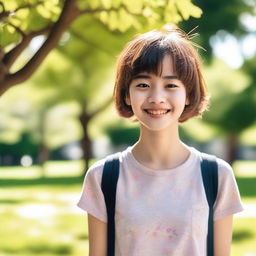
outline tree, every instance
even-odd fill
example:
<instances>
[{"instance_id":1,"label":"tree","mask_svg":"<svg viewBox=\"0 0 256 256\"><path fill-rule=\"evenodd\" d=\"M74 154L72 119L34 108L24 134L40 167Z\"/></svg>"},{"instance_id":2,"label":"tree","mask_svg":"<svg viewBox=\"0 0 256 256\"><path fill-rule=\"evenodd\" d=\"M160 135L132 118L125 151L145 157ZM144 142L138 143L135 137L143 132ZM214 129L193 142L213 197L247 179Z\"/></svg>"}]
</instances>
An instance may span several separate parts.
<instances>
[{"instance_id":1,"label":"tree","mask_svg":"<svg viewBox=\"0 0 256 256\"><path fill-rule=\"evenodd\" d=\"M205 122L208 122L216 127L226 135L228 160L231 165L237 156L239 140L239 134L251 125L255 120L253 113L249 110L255 108L254 101L252 97L253 88L242 88L245 90L239 90L240 86L236 82L234 83L233 74L237 72L235 71L228 78L224 71L220 70L213 75L220 78L217 84L212 77L213 82L208 80L209 84L212 82L217 89L224 94L213 97L210 112L205 115ZM188 26L191 27L199 26L198 31L201 35L195 38L196 42L204 47L207 51L201 52L205 64L214 64L213 50L214 45L211 42L212 36L216 36L222 39L225 35L230 34L235 37L238 41L242 39L250 33L247 27L242 21L244 15L255 15L255 10L253 1L241 1L233 0L227 1L217 0L213 1L195 0L194 3L202 8L203 14L200 19L191 18L188 23L182 21L181 25L185 30L189 29ZM254 80L251 73L249 73L244 67L243 71ZM230 90L231 85L232 86L234 91ZM236 89L234 84L236 84L237 88Z\"/></svg>"},{"instance_id":2,"label":"tree","mask_svg":"<svg viewBox=\"0 0 256 256\"><path fill-rule=\"evenodd\" d=\"M114 57L120 50L130 33L112 33L105 28L99 21L95 20L91 27L92 19L87 17L82 17L73 26L70 32L73 35L67 43L58 47L52 52L39 71L30 81L34 84L34 87L45 88L49 87L57 92L53 101L57 104L69 101L75 102L79 108L79 112L78 119L82 130L81 145L83 152L83 157L85 161L85 170L87 170L89 165L89 159L92 158L92 146L91 137L89 133L89 124L93 118L108 107L112 103L110 86L113 87L113 81L108 81L112 75L115 58ZM84 27L89 27L86 31L81 30ZM96 34L98 34L98 37L91 37Z\"/></svg>"},{"instance_id":3,"label":"tree","mask_svg":"<svg viewBox=\"0 0 256 256\"><path fill-rule=\"evenodd\" d=\"M253 5L256 4L251 1L247 1L231 0L227 1L217 0L195 0L194 3L202 9L203 13L200 19L196 19L192 17L188 22L182 21L180 25L187 31L192 27L199 26L198 30L201 36L197 38L199 44L203 46L207 51L203 52L205 59L209 62L212 60L213 46L210 42L211 37L216 34L220 31L225 31L233 35L237 38L244 36L248 34L248 29L241 22L241 16L244 14L255 15Z\"/></svg>"},{"instance_id":4,"label":"tree","mask_svg":"<svg viewBox=\"0 0 256 256\"><path fill-rule=\"evenodd\" d=\"M0 122L0 128L1 132L0 141L3 145L7 145L5 149L9 149L9 153L20 157L28 153L41 167L41 174L44 175L44 164L47 159L48 161L49 152L49 148L53 148L53 146L64 131L61 132L57 130L58 122L61 122L61 126L64 127L67 116L64 120L60 113L56 119L56 115L53 122L51 117L55 107L58 91L53 88L36 88L30 83L11 90L2 96L0 104L1 116L4 122ZM64 139L63 143L70 142ZM69 137L66 133L65 138Z\"/></svg>"},{"instance_id":5,"label":"tree","mask_svg":"<svg viewBox=\"0 0 256 256\"><path fill-rule=\"evenodd\" d=\"M47 0L42 1L30 0L6 0L0 2L1 13L0 14L0 19L3 23L1 30L0 65L0 95L13 86L21 83L30 78L47 56L58 44L64 32L68 30L71 24L76 20L83 15L88 15L95 17L107 26L110 30L125 31L133 27L140 28L145 24L155 25L159 22L178 22L183 19L187 19L191 16L196 17L200 17L201 13L201 9L192 4L190 0L161 1L157 0L93 0L86 1L72 0L57 1ZM27 61L23 66L16 68L17 70L13 71L17 58L27 49L32 39L39 35L44 35L45 39L41 46Z\"/></svg>"},{"instance_id":6,"label":"tree","mask_svg":"<svg viewBox=\"0 0 256 256\"><path fill-rule=\"evenodd\" d=\"M241 71L233 70L219 61L215 61L212 66L206 69L206 76L213 99L210 107L210 111L205 113L204 120L208 123L218 128L220 132L224 134L227 138L227 160L231 165L237 157L237 151L239 143L239 134L254 123L256 119L256 115L255 111L256 105L256 93L254 84L248 75L248 71L246 75Z\"/></svg>"}]
</instances>

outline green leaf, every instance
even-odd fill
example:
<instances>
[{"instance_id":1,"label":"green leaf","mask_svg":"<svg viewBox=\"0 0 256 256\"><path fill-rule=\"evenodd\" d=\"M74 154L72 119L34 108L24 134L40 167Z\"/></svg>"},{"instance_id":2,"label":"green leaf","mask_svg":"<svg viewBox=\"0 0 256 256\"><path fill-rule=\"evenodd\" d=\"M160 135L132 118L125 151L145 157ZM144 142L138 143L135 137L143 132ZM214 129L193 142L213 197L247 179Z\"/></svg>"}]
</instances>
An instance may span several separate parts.
<instances>
[{"instance_id":1,"label":"green leaf","mask_svg":"<svg viewBox=\"0 0 256 256\"><path fill-rule=\"evenodd\" d=\"M120 7L122 0L112 0L112 6L116 8Z\"/></svg>"},{"instance_id":2,"label":"green leaf","mask_svg":"<svg viewBox=\"0 0 256 256\"><path fill-rule=\"evenodd\" d=\"M48 24L50 20L43 17L37 10L38 9L31 9L28 16L26 20L24 20L23 25L22 23L21 28L25 31L35 31L42 28Z\"/></svg>"},{"instance_id":3,"label":"green leaf","mask_svg":"<svg viewBox=\"0 0 256 256\"><path fill-rule=\"evenodd\" d=\"M108 9L111 8L112 2L111 0L101 0L101 2L104 8Z\"/></svg>"},{"instance_id":4,"label":"green leaf","mask_svg":"<svg viewBox=\"0 0 256 256\"><path fill-rule=\"evenodd\" d=\"M88 3L89 7L93 8L91 9L97 9L95 8L101 7L101 1L99 0L89 0ZM84 2L86 2L85 0Z\"/></svg>"},{"instance_id":5,"label":"green leaf","mask_svg":"<svg viewBox=\"0 0 256 256\"><path fill-rule=\"evenodd\" d=\"M148 7L145 7L142 13L142 15L146 17L150 17L153 13L152 9L151 8L147 6Z\"/></svg>"},{"instance_id":6,"label":"green leaf","mask_svg":"<svg viewBox=\"0 0 256 256\"><path fill-rule=\"evenodd\" d=\"M36 8L38 12L39 12L41 16L47 19L49 19L51 16L51 12L44 7L40 5L39 4Z\"/></svg>"},{"instance_id":7,"label":"green leaf","mask_svg":"<svg viewBox=\"0 0 256 256\"><path fill-rule=\"evenodd\" d=\"M50 9L55 7L58 6L59 2L58 0L50 0L52 1L47 0L49 1L44 1L44 3L43 3L45 7L45 8Z\"/></svg>"},{"instance_id":8,"label":"green leaf","mask_svg":"<svg viewBox=\"0 0 256 256\"><path fill-rule=\"evenodd\" d=\"M51 16L51 20L55 20L59 17L61 10L61 6L60 8L59 1L57 0L52 0L54 1L49 0L48 1L44 1L44 6L46 10L50 12Z\"/></svg>"},{"instance_id":9,"label":"green leaf","mask_svg":"<svg viewBox=\"0 0 256 256\"><path fill-rule=\"evenodd\" d=\"M99 19L105 24L108 22L109 16L107 11L103 11L99 13Z\"/></svg>"},{"instance_id":10,"label":"green leaf","mask_svg":"<svg viewBox=\"0 0 256 256\"><path fill-rule=\"evenodd\" d=\"M20 17L17 17L13 16L9 18L10 23L18 27L20 27L21 23L21 20L23 20L18 18Z\"/></svg>"},{"instance_id":11,"label":"green leaf","mask_svg":"<svg viewBox=\"0 0 256 256\"><path fill-rule=\"evenodd\" d=\"M178 13L176 5L176 1L175 0L171 0L169 1L164 13L164 18L165 22L171 22L176 23L176 24L182 20L182 18Z\"/></svg>"},{"instance_id":12,"label":"green leaf","mask_svg":"<svg viewBox=\"0 0 256 256\"><path fill-rule=\"evenodd\" d=\"M142 29L142 25L143 27L142 23L140 23L137 19L133 18L133 24L132 24L134 28L138 30Z\"/></svg>"},{"instance_id":13,"label":"green leaf","mask_svg":"<svg viewBox=\"0 0 256 256\"><path fill-rule=\"evenodd\" d=\"M120 8L118 15L119 13L119 25L118 27L120 31L124 32L128 30L132 25L134 21L134 20L133 16L126 11L122 8L121 10Z\"/></svg>"},{"instance_id":14,"label":"green leaf","mask_svg":"<svg viewBox=\"0 0 256 256\"><path fill-rule=\"evenodd\" d=\"M147 16L147 21L150 25L151 26L155 26L158 21L160 20L161 16L156 12L155 12L152 10L151 14L148 18Z\"/></svg>"},{"instance_id":15,"label":"green leaf","mask_svg":"<svg viewBox=\"0 0 256 256\"><path fill-rule=\"evenodd\" d=\"M15 43L20 40L20 35L14 32L15 33L9 33L11 32L7 29L7 25L2 26L4 27L0 27L0 45L3 47L5 47L10 44Z\"/></svg>"},{"instance_id":16,"label":"green leaf","mask_svg":"<svg viewBox=\"0 0 256 256\"><path fill-rule=\"evenodd\" d=\"M200 18L203 12L200 8L194 5L193 6L192 8L191 6L191 16L196 18Z\"/></svg>"},{"instance_id":17,"label":"green leaf","mask_svg":"<svg viewBox=\"0 0 256 256\"><path fill-rule=\"evenodd\" d=\"M160 18L160 16L156 11L155 12L153 8L147 5L143 10L142 12L142 16L145 18L147 18L147 22L152 25L156 23ZM142 23L141 25L143 25ZM136 20L137 22L137 19Z\"/></svg>"},{"instance_id":18,"label":"green leaf","mask_svg":"<svg viewBox=\"0 0 256 256\"><path fill-rule=\"evenodd\" d=\"M27 9L21 9L14 15L17 16L21 19L26 19L29 13L29 10Z\"/></svg>"},{"instance_id":19,"label":"green leaf","mask_svg":"<svg viewBox=\"0 0 256 256\"><path fill-rule=\"evenodd\" d=\"M139 0L141 1L135 0L123 0L123 3L131 13L137 14L141 14L142 12L143 5L143 1Z\"/></svg>"},{"instance_id":20,"label":"green leaf","mask_svg":"<svg viewBox=\"0 0 256 256\"><path fill-rule=\"evenodd\" d=\"M192 4L190 0L178 0L180 1L176 1L176 3L178 10L181 14L183 18L183 19L187 20L191 16L198 18L201 16L202 12L202 10L198 7Z\"/></svg>"},{"instance_id":21,"label":"green leaf","mask_svg":"<svg viewBox=\"0 0 256 256\"><path fill-rule=\"evenodd\" d=\"M16 30L15 29L15 28L7 24L6 27L7 31L11 34L14 34Z\"/></svg>"},{"instance_id":22,"label":"green leaf","mask_svg":"<svg viewBox=\"0 0 256 256\"><path fill-rule=\"evenodd\" d=\"M113 11L110 11L109 16L109 20L108 24L110 29L113 30L115 30L118 26L118 21L117 12Z\"/></svg>"},{"instance_id":23,"label":"green leaf","mask_svg":"<svg viewBox=\"0 0 256 256\"><path fill-rule=\"evenodd\" d=\"M149 1L145 1L144 5L146 6L150 6L150 7L155 9L161 7L165 8L168 4L168 1L164 0L157 0L151 1L153 0L147 0Z\"/></svg>"},{"instance_id":24,"label":"green leaf","mask_svg":"<svg viewBox=\"0 0 256 256\"><path fill-rule=\"evenodd\" d=\"M16 1L10 0L11 1L6 1L4 4L4 5L7 11L8 10L13 10L17 8L18 6Z\"/></svg>"}]
</instances>

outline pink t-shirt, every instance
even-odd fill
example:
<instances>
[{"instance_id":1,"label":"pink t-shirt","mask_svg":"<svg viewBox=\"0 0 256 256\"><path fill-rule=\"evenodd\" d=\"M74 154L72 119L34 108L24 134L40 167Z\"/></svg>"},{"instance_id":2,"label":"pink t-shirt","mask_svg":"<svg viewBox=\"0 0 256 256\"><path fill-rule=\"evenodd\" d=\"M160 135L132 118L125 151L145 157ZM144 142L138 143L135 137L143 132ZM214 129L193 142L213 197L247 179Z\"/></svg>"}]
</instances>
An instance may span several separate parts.
<instances>
[{"instance_id":1,"label":"pink t-shirt","mask_svg":"<svg viewBox=\"0 0 256 256\"><path fill-rule=\"evenodd\" d=\"M206 256L206 241L208 224L208 205L203 185L200 168L200 152L193 147L189 147L191 152L189 158L182 164L174 169L156 170L146 167L136 160L131 151L134 146L130 146L122 152L119 152L120 170L117 186L116 199L115 228L116 235L115 240L115 256L154 256L158 255L165 256L183 256L187 255L196 256ZM222 159L217 158L219 183L218 195L214 207L214 220L228 216L243 210L239 192L231 166ZM107 216L104 198L101 188L101 181L104 164L106 157L94 163L87 172L84 182L81 197L77 205L88 213L94 216L102 221L107 222Z\"/></svg>"}]
</instances>

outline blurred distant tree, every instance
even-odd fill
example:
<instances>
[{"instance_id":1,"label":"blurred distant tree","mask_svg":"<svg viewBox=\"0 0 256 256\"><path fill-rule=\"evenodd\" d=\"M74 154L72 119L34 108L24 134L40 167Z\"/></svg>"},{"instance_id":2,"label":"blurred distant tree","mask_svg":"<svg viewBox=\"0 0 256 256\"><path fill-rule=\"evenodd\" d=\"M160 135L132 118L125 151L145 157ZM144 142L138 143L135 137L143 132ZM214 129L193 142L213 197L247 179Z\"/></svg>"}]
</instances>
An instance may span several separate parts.
<instances>
[{"instance_id":1,"label":"blurred distant tree","mask_svg":"<svg viewBox=\"0 0 256 256\"><path fill-rule=\"evenodd\" d=\"M84 15L96 18L111 30L124 32L133 27L140 28L147 24L153 25L159 22L167 23L168 22L178 22L183 19L187 19L191 16L196 17L200 17L201 13L201 9L191 3L191 0L172 0L166 1L154 0L150 1L146 0L90 0L86 1L82 0L46 0L42 1L34 0L2 0L0 3L0 22L2 22L0 34L0 95L4 93L8 88L25 81L34 73L52 49L57 46L64 32L68 30L71 24L78 18ZM28 47L32 39L40 35L44 35L45 40L39 48L27 61L23 66L13 67L17 59Z\"/></svg>"},{"instance_id":2,"label":"blurred distant tree","mask_svg":"<svg viewBox=\"0 0 256 256\"><path fill-rule=\"evenodd\" d=\"M8 165L8 166L13 165L19 165L21 164L21 160L24 155L28 155L34 159L36 159L37 155L37 148L38 150L36 143L32 140L30 134L27 132L23 132L25 133L20 134L20 139L13 144L6 143L0 142L0 160L1 166Z\"/></svg>"},{"instance_id":3,"label":"blurred distant tree","mask_svg":"<svg viewBox=\"0 0 256 256\"><path fill-rule=\"evenodd\" d=\"M218 31L223 30L228 32L237 37L248 34L248 30L246 26L241 22L242 18L242 15L255 15L255 1L249 1L231 0L227 1L219 0L195 0L194 3L202 9L203 13L200 19L195 19L192 17L189 22L183 21L180 24L183 29L187 31L194 27L199 26L198 31L201 35L196 39L198 43L204 47L208 51L202 53L208 61L212 59L212 45L210 44L210 40L211 36L215 35Z\"/></svg>"},{"instance_id":4,"label":"blurred distant tree","mask_svg":"<svg viewBox=\"0 0 256 256\"><path fill-rule=\"evenodd\" d=\"M237 157L237 151L239 143L239 137L240 133L253 124L256 120L256 90L255 86L256 80L255 74L253 75L255 80L251 80L250 72L254 72L252 63L255 63L255 59L253 60L247 61L244 67L247 71L245 72L247 79L243 78L241 72L224 66L223 63L216 63L210 68L212 73L209 77L209 71L207 72L208 76L208 82L213 99L210 107L210 111L204 115L204 120L209 123L219 128L219 130L227 136L227 153L228 161L231 165Z\"/></svg>"},{"instance_id":5,"label":"blurred distant tree","mask_svg":"<svg viewBox=\"0 0 256 256\"><path fill-rule=\"evenodd\" d=\"M211 111L216 111L216 109L219 109L218 115L214 115L216 118L206 118L206 121L220 127L221 130L227 134L227 145L228 161L231 165L237 158L237 151L239 144L239 135L246 129L251 126L255 122L256 118L256 93L255 84L245 89L242 93L238 93L229 95L225 95L214 102ZM219 104L219 107L217 108L216 104Z\"/></svg>"},{"instance_id":6,"label":"blurred distant tree","mask_svg":"<svg viewBox=\"0 0 256 256\"><path fill-rule=\"evenodd\" d=\"M74 35L66 44L57 48L59 50L53 52L37 74L31 80L35 87L44 88L49 87L57 92L53 103L58 104L70 101L75 102L79 107L78 119L81 127L81 147L83 151L83 157L85 161L85 171L89 166L89 159L92 158L92 144L88 130L90 121L99 113L110 105L112 101L111 93L113 84L108 81L110 78L110 71L113 67L115 59L113 56L119 51L125 40L126 35L120 35L116 41L116 35L107 31L103 25L96 20L93 26L89 26L91 19L84 17L72 27L71 33ZM87 31L81 31L81 27L88 27ZM97 33L99 37L91 37L96 34ZM110 85L111 89L108 87L105 85ZM106 43L102 44L103 40ZM46 98L46 102L49 100Z\"/></svg>"},{"instance_id":7,"label":"blurred distant tree","mask_svg":"<svg viewBox=\"0 0 256 256\"><path fill-rule=\"evenodd\" d=\"M56 97L57 91L50 88L44 89L36 88L32 88L30 84L25 87L23 86L10 91L2 96L0 104L1 119L0 126L1 133L0 134L0 143L6 146L9 150L2 155L9 153L9 154L22 156L28 154L33 157L41 167L41 173L44 177L44 165L49 156L49 136L53 141L57 135L53 136L54 122L49 122L50 112L56 103ZM30 148L29 142L33 147L33 153ZM62 125L66 122L62 121ZM37 150L34 150L35 146Z\"/></svg>"},{"instance_id":8,"label":"blurred distant tree","mask_svg":"<svg viewBox=\"0 0 256 256\"><path fill-rule=\"evenodd\" d=\"M255 16L256 12L255 5L255 1L244 1L232 0L228 1L216 0L196 0L193 2L202 9L203 13L200 19L190 18L189 22L183 21L180 24L183 29L187 31L194 27L199 26L197 30L200 36L193 39L207 50L200 52L203 57L204 64L209 64L214 60L213 51L214 46L211 42L212 36L217 36L221 38L225 36L229 33L238 40L242 39L250 33L250 32L244 21L244 17ZM224 94L213 97L210 112L205 115L205 121L213 124L225 133L227 141L227 149L228 161L232 164L236 157L237 153L239 139L239 134L247 128L251 126L255 120L254 112L255 107L252 94L254 89L251 87L245 88L237 93L237 89L235 87L233 92L229 90L233 86L239 88L239 86L236 82L232 84L233 80L232 75L228 78L224 71L220 70L213 75L220 79L224 78L225 83L221 89L220 83L214 85ZM246 69L242 69L250 78L252 73L248 73ZM212 83L212 81L208 80L208 84ZM223 33L217 33L221 31Z\"/></svg>"},{"instance_id":9,"label":"blurred distant tree","mask_svg":"<svg viewBox=\"0 0 256 256\"><path fill-rule=\"evenodd\" d=\"M34 128L37 133L38 150L37 161L38 159L38 164L41 168L41 175L42 177L46 176L45 173L46 170L45 167L46 162L49 160L50 151L49 150L49 146L47 142L47 138L49 133L49 122L48 117L49 113L56 104L56 92L51 93L51 96L45 97L43 90L41 96L37 104L33 104L36 108L37 120L36 124Z\"/></svg>"}]
</instances>

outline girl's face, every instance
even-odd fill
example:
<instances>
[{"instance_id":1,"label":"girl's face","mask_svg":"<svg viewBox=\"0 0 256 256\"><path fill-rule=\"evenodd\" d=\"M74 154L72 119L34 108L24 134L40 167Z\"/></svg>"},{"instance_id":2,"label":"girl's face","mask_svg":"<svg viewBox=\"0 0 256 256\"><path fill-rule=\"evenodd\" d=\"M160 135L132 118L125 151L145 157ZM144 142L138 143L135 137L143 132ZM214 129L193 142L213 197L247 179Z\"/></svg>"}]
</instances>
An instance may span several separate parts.
<instances>
[{"instance_id":1,"label":"girl's face","mask_svg":"<svg viewBox=\"0 0 256 256\"><path fill-rule=\"evenodd\" d=\"M130 84L129 91L129 96L125 100L128 105L131 105L134 115L141 124L151 130L161 130L174 124L178 125L178 121L184 109L185 105L190 103L186 98L186 91L184 85L173 72L173 66L171 57L169 55L165 55L162 63L162 72L161 77L151 73L143 72L136 75Z\"/></svg>"}]
</instances>

